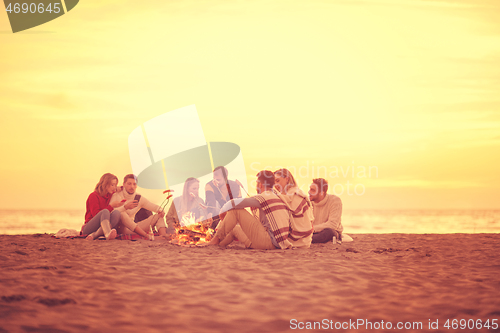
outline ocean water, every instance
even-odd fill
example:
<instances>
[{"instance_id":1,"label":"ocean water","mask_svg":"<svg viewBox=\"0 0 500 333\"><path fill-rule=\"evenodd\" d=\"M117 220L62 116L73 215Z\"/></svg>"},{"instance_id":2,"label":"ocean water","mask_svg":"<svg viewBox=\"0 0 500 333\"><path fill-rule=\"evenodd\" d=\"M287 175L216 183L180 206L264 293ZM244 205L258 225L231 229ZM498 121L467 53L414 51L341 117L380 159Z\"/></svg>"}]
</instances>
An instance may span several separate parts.
<instances>
[{"instance_id":1,"label":"ocean water","mask_svg":"<svg viewBox=\"0 0 500 333\"><path fill-rule=\"evenodd\" d=\"M51 233L55 233L62 228L80 230L84 220L85 211L77 210L0 210L0 234L16 235L17 234Z\"/></svg>"},{"instance_id":2,"label":"ocean water","mask_svg":"<svg viewBox=\"0 0 500 333\"><path fill-rule=\"evenodd\" d=\"M414 233L418 234L433 233L443 234L444 233L500 233L500 210L351 210L344 213L342 219L345 233Z\"/></svg>"},{"instance_id":3,"label":"ocean water","mask_svg":"<svg viewBox=\"0 0 500 333\"><path fill-rule=\"evenodd\" d=\"M500 233L500 210L343 210L342 223L344 227L344 233L350 234L363 233L414 233L418 234L429 233ZM0 210L0 234L7 234L12 235L19 234L54 233L63 228L80 230L84 220L84 211L80 210Z\"/></svg>"}]
</instances>

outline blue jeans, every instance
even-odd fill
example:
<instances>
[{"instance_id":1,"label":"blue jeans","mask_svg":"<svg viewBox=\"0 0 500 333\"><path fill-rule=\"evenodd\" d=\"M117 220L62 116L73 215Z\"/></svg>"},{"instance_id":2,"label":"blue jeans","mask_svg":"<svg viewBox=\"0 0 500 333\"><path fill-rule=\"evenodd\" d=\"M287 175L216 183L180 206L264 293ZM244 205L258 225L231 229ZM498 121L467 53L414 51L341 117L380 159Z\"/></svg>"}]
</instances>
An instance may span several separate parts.
<instances>
[{"instance_id":1,"label":"blue jeans","mask_svg":"<svg viewBox=\"0 0 500 333\"><path fill-rule=\"evenodd\" d=\"M120 221L120 212L116 210L110 213L107 209L103 209L84 225L82 232L83 235L87 235L92 233L98 230L101 226L101 222L105 220L109 220L112 229L116 227Z\"/></svg>"}]
</instances>

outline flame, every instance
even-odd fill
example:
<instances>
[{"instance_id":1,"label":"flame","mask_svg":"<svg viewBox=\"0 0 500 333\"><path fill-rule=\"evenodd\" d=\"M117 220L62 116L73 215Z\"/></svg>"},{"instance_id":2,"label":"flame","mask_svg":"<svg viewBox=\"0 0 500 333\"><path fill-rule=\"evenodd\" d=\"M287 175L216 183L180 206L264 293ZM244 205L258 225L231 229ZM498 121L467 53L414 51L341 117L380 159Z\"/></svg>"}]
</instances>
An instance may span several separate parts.
<instances>
[{"instance_id":1,"label":"flame","mask_svg":"<svg viewBox=\"0 0 500 333\"><path fill-rule=\"evenodd\" d=\"M203 223L197 223L194 214L190 212L183 215L179 223L175 225L176 233L175 238L171 240L171 244L176 244L182 246L193 246L202 244L210 241L215 231L207 225Z\"/></svg>"},{"instance_id":2,"label":"flame","mask_svg":"<svg viewBox=\"0 0 500 333\"><path fill-rule=\"evenodd\" d=\"M194 224L196 224L196 221L194 213L190 212L186 212L182 217L180 221L180 225L183 226L188 226Z\"/></svg>"}]
</instances>

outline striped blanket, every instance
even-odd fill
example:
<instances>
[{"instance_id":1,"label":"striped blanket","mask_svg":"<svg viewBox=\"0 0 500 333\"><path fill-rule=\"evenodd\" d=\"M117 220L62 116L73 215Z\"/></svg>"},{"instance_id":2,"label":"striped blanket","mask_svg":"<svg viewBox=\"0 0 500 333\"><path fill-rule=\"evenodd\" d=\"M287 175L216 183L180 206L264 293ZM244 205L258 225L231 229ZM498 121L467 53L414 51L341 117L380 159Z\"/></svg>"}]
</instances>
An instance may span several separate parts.
<instances>
[{"instance_id":1,"label":"striped blanket","mask_svg":"<svg viewBox=\"0 0 500 333\"><path fill-rule=\"evenodd\" d=\"M293 247L309 247L312 233L312 225L309 219L301 219L309 222L307 223L295 223L295 220L305 216L310 208L310 201L305 199L305 203L289 200L284 196L274 190L272 191L267 191L255 196L261 205L261 209L266 215L271 230L276 240L281 248L285 249ZM295 203L291 206L287 201ZM255 215L258 208L253 209Z\"/></svg>"},{"instance_id":2,"label":"striped blanket","mask_svg":"<svg viewBox=\"0 0 500 333\"><path fill-rule=\"evenodd\" d=\"M302 190L297 187L295 187L288 190L286 195L281 196L283 199L292 216L290 223L291 228L289 238L294 247L310 247L313 231L312 225L314 218L312 211L312 204L307 195Z\"/></svg>"}]
</instances>

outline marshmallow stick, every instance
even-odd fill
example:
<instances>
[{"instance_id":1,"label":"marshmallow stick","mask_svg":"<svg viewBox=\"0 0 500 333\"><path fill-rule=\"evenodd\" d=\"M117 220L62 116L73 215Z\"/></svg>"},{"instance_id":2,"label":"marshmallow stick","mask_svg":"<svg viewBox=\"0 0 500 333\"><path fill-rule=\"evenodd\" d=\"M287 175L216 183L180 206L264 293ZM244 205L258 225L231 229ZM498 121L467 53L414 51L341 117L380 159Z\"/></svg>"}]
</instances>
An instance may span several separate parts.
<instances>
[{"instance_id":1,"label":"marshmallow stick","mask_svg":"<svg viewBox=\"0 0 500 333\"><path fill-rule=\"evenodd\" d=\"M157 215L162 212L163 212L165 207L168 205L170 197L171 199L173 195L171 194L169 194L163 201L159 206L158 210L156 212ZM163 192L163 194L173 192L173 190L167 190ZM158 217L157 220L155 222L159 221L158 220Z\"/></svg>"}]
</instances>

